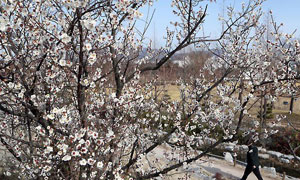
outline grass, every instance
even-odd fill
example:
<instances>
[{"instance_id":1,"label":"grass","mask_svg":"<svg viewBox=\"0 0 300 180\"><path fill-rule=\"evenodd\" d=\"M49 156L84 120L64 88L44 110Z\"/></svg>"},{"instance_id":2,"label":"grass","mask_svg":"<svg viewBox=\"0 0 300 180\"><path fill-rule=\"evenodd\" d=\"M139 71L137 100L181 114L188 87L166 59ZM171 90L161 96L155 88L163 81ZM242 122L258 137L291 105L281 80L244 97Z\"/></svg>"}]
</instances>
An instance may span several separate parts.
<instances>
[{"instance_id":1,"label":"grass","mask_svg":"<svg viewBox=\"0 0 300 180\"><path fill-rule=\"evenodd\" d=\"M171 100L180 100L180 91L179 86L173 85L167 85L166 88L167 94L170 96Z\"/></svg>"},{"instance_id":2,"label":"grass","mask_svg":"<svg viewBox=\"0 0 300 180\"><path fill-rule=\"evenodd\" d=\"M283 105L285 101L289 103L290 103L290 98L284 97L279 97L275 103L274 102L274 107L272 111L273 111L274 117L278 114L286 115L290 122L291 122L296 126L294 127L300 128L300 99L296 101L294 101L294 113L292 114L289 113L289 104L287 105ZM176 85L167 84L169 85L162 86L158 86L159 92L160 90L159 98L162 98L164 94L168 95L170 98L170 100L180 100L180 87ZM257 104L253 106L253 107L248 113L255 117L259 111L259 102L257 102ZM287 121L280 122L284 125L287 125ZM249 104L251 104L255 101L250 100ZM213 89L212 93L216 93L215 89L214 91ZM216 98L218 97L217 95Z\"/></svg>"},{"instance_id":3,"label":"grass","mask_svg":"<svg viewBox=\"0 0 300 180\"><path fill-rule=\"evenodd\" d=\"M291 123L292 122L296 127L300 127L300 100L295 101L294 104L294 113L290 114L289 111L289 105L284 105L283 102L286 101L289 103L290 103L290 98L284 97L279 97L277 101L276 100L275 105L273 109L273 113L274 115L281 114L287 116L287 117ZM166 88L166 93L170 96L171 100L180 100L180 87L176 85L166 85L165 90ZM259 110L259 102L258 105L254 106L252 110L249 113L253 115L257 114L257 113ZM287 124L287 121L284 121L283 124Z\"/></svg>"},{"instance_id":4,"label":"grass","mask_svg":"<svg viewBox=\"0 0 300 180\"><path fill-rule=\"evenodd\" d=\"M288 117L291 117L289 111L285 110L275 109L273 111L274 114L281 114L288 115ZM292 115L292 117L296 117L300 118L300 112L296 111L298 112L293 112ZM299 120L300 122L300 119Z\"/></svg>"}]
</instances>

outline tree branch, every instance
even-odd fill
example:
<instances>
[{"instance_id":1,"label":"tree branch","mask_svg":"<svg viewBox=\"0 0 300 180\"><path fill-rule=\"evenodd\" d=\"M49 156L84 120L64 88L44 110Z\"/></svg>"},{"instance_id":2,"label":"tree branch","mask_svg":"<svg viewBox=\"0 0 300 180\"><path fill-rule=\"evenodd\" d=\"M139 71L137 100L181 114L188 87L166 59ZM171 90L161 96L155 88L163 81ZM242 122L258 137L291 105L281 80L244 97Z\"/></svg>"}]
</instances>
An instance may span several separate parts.
<instances>
[{"instance_id":1,"label":"tree branch","mask_svg":"<svg viewBox=\"0 0 300 180\"><path fill-rule=\"evenodd\" d=\"M167 140L169 136L177 130L177 127L174 127L172 130L165 135L159 138L158 139L153 145L148 148L143 152L140 154L148 154L150 152L158 146L162 144L165 140ZM125 166L122 167L122 170L128 169L131 166L135 163L136 163L138 159L138 155L137 157L128 162Z\"/></svg>"},{"instance_id":2,"label":"tree branch","mask_svg":"<svg viewBox=\"0 0 300 180\"><path fill-rule=\"evenodd\" d=\"M160 60L159 61L155 66L149 65L151 66L147 66L141 69L140 70L141 73L143 73L147 71L156 70L157 70L169 60L174 54L180 50L185 47L186 43L189 44L191 43L187 43L190 38L194 33L197 29L202 22L203 24L204 17L205 19L207 8L207 4L206 6L203 14L199 20L191 30L182 42L172 51L167 54ZM129 82L134 76L137 71L134 72L126 78L125 82Z\"/></svg>"},{"instance_id":3,"label":"tree branch","mask_svg":"<svg viewBox=\"0 0 300 180\"><path fill-rule=\"evenodd\" d=\"M205 155L218 145L225 141L222 139L221 139L209 147L203 152L193 158L191 158L187 160L181 162L168 167L160 171L155 173L149 174L139 177L135 178L138 180L150 179L151 178L157 177L164 174L168 173L170 171L180 167L184 164L188 164L193 162L199 159Z\"/></svg>"}]
</instances>

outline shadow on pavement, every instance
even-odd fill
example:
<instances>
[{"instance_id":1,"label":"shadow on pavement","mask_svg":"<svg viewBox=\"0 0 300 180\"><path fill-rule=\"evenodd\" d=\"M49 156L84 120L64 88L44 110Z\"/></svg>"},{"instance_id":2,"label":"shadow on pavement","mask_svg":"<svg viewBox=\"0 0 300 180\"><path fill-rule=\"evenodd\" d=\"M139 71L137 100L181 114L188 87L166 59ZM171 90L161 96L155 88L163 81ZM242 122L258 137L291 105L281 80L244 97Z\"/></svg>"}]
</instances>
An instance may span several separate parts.
<instances>
[{"instance_id":1,"label":"shadow on pavement","mask_svg":"<svg viewBox=\"0 0 300 180\"><path fill-rule=\"evenodd\" d=\"M235 176L222 171L221 169L213 167L202 167L207 171L208 171L213 174L219 173L221 174L226 178L230 180L239 180L240 178Z\"/></svg>"}]
</instances>

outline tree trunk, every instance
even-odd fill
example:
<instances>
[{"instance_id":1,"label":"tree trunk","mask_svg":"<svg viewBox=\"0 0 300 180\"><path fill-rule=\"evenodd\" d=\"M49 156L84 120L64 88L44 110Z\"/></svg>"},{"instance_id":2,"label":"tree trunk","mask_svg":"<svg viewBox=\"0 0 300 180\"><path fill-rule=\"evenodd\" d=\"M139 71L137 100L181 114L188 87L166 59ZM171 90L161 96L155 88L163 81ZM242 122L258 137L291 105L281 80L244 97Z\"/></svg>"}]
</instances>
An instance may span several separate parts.
<instances>
[{"instance_id":1,"label":"tree trunk","mask_svg":"<svg viewBox=\"0 0 300 180\"><path fill-rule=\"evenodd\" d=\"M293 109L294 99L294 95L292 95L290 103L290 113L292 114L293 113Z\"/></svg>"}]
</instances>

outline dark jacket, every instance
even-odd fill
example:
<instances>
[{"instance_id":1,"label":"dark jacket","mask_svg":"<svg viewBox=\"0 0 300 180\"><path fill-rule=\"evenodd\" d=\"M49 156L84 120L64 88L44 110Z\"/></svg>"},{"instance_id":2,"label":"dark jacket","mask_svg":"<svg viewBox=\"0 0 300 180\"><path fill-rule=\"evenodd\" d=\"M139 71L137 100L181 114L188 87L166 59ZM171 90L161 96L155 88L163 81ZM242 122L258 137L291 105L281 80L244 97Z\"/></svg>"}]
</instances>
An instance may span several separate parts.
<instances>
[{"instance_id":1,"label":"dark jacket","mask_svg":"<svg viewBox=\"0 0 300 180\"><path fill-rule=\"evenodd\" d=\"M259 166L258 151L257 147L250 145L252 146L248 146L249 149L247 153L247 166L254 166L254 164L257 168Z\"/></svg>"}]
</instances>

